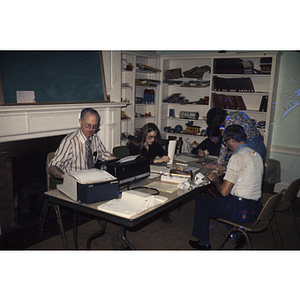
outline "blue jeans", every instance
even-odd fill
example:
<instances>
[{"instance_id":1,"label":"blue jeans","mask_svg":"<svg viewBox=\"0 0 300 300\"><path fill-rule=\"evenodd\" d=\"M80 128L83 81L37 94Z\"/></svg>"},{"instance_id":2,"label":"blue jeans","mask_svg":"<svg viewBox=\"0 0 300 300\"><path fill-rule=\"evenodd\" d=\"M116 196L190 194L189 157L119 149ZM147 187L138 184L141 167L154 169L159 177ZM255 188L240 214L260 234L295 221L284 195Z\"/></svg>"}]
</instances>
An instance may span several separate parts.
<instances>
[{"instance_id":1,"label":"blue jeans","mask_svg":"<svg viewBox=\"0 0 300 300\"><path fill-rule=\"evenodd\" d=\"M201 195L196 198L195 203L195 211L193 228L192 235L200 240L204 242L209 243L209 218L220 218L232 221L241 224L245 224L254 221L258 216L262 208L261 200L256 201L246 200L241 201L234 197L230 195L225 197L218 195L216 197L212 196L205 195Z\"/></svg>"}]
</instances>

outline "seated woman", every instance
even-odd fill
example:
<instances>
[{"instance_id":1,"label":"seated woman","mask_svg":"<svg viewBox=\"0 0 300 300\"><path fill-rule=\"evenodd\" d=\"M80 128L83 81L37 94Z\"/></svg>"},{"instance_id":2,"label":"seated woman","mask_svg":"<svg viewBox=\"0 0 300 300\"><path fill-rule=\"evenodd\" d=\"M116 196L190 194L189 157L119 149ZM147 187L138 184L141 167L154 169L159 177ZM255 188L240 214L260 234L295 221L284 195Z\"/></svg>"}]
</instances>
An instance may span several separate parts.
<instances>
[{"instance_id":1,"label":"seated woman","mask_svg":"<svg viewBox=\"0 0 300 300\"><path fill-rule=\"evenodd\" d=\"M201 156L205 156L205 152L203 151L207 150L210 155L219 156L222 140L222 136L219 128L217 128L207 127L207 128L206 132L208 137L203 141L195 148L190 153L195 154Z\"/></svg>"},{"instance_id":2,"label":"seated woman","mask_svg":"<svg viewBox=\"0 0 300 300\"><path fill-rule=\"evenodd\" d=\"M170 158L166 154L165 150L160 146L158 142L161 138L159 128L153 123L148 123L143 126L137 138L129 141L127 145L129 149L130 155L134 155L139 154L143 157L149 159L151 164L156 163L169 162Z\"/></svg>"},{"instance_id":3,"label":"seated woman","mask_svg":"<svg viewBox=\"0 0 300 300\"><path fill-rule=\"evenodd\" d=\"M143 157L150 160L150 164L153 164L165 162L167 163L171 160L167 155L165 150L160 146L158 142L161 137L160 132L157 126L153 123L148 123L143 126L137 138L129 141L127 145L129 149L130 155L135 155L139 154ZM162 217L162 220L166 223L173 223L169 216L169 214L167 214Z\"/></svg>"}]
</instances>

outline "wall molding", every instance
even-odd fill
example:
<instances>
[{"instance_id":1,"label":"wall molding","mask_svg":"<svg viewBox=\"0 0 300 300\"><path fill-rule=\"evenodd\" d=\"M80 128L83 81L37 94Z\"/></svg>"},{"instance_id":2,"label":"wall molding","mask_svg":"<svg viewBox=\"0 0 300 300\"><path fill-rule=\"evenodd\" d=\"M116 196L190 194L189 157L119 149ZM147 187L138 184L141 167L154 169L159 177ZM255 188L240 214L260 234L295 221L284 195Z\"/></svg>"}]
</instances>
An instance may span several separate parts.
<instances>
[{"instance_id":1,"label":"wall molding","mask_svg":"<svg viewBox=\"0 0 300 300\"><path fill-rule=\"evenodd\" d=\"M292 147L281 146L275 145L271 145L270 148L270 152L277 153L285 154L289 155L300 156L300 148Z\"/></svg>"},{"instance_id":2,"label":"wall molding","mask_svg":"<svg viewBox=\"0 0 300 300\"><path fill-rule=\"evenodd\" d=\"M108 151L111 151L114 146L120 144L120 136L121 108L124 104L120 102L108 102L102 103L97 103L56 104L32 105L0 106L0 143L27 139L38 138L67 134L79 127L79 115L82 109L86 107L92 107L98 111L101 117L100 126L100 132L98 133L102 140ZM107 127L110 127L110 133L105 133Z\"/></svg>"}]
</instances>

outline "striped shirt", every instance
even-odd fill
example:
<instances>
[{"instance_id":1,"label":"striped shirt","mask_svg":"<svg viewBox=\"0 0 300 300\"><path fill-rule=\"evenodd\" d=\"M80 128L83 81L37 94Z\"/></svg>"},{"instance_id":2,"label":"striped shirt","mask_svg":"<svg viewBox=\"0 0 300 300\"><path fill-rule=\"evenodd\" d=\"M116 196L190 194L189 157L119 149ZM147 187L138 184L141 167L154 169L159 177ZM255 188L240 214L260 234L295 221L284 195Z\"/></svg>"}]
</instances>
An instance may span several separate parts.
<instances>
[{"instance_id":1,"label":"striped shirt","mask_svg":"<svg viewBox=\"0 0 300 300\"><path fill-rule=\"evenodd\" d=\"M71 133L65 137L61 142L57 150L56 150L54 158L49 163L48 167L53 166L58 167L61 171L66 172L88 169L87 165L85 144L86 138L80 128L76 131ZM91 138L92 140L91 147L95 162L99 159L102 160L108 160L111 153L107 151L100 138L96 133Z\"/></svg>"}]
</instances>

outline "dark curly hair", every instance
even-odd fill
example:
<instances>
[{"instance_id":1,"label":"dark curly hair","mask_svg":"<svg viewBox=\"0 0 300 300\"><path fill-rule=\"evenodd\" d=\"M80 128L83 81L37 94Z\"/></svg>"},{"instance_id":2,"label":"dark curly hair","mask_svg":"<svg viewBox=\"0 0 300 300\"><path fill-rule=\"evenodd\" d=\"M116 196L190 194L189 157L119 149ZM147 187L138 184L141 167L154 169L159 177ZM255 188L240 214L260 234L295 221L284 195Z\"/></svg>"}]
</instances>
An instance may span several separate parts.
<instances>
[{"instance_id":1,"label":"dark curly hair","mask_svg":"<svg viewBox=\"0 0 300 300\"><path fill-rule=\"evenodd\" d=\"M213 108L209 110L207 114L207 120L206 122L209 127L216 128L220 128L221 125L224 121L227 115L227 111L221 108Z\"/></svg>"},{"instance_id":2,"label":"dark curly hair","mask_svg":"<svg viewBox=\"0 0 300 300\"><path fill-rule=\"evenodd\" d=\"M235 124L227 126L224 132L224 140L227 139L231 138L236 141L239 142L243 141L246 142L247 138L247 137L244 130L242 126Z\"/></svg>"}]
</instances>

